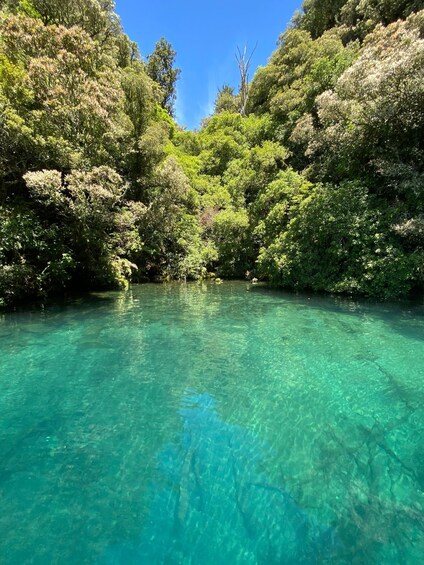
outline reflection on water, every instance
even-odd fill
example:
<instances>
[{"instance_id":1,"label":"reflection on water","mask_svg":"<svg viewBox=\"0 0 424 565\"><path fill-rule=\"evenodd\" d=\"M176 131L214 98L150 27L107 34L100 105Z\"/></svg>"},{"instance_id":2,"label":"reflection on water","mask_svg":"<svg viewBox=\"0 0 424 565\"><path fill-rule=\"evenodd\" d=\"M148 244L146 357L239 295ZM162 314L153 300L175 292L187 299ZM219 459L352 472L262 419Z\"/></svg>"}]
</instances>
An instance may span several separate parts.
<instances>
[{"instance_id":1,"label":"reflection on water","mask_svg":"<svg viewBox=\"0 0 424 565\"><path fill-rule=\"evenodd\" d=\"M2 563L85 563L114 564L143 563L238 564L357 563L420 564L424 550L424 452L423 313L421 307L404 307L291 295L252 288L241 282L218 286L205 284L135 287L130 293L104 293L65 306L7 315L0 319L0 445L2 456L0 462L0 554Z\"/></svg>"}]
</instances>

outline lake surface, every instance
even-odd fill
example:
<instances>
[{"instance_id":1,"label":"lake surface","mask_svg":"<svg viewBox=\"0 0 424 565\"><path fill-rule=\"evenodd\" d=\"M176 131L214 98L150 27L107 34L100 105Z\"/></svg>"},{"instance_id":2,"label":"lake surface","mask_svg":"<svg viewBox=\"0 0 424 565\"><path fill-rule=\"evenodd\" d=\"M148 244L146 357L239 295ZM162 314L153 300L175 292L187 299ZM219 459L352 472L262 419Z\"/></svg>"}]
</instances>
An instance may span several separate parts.
<instances>
[{"instance_id":1,"label":"lake surface","mask_svg":"<svg viewBox=\"0 0 424 565\"><path fill-rule=\"evenodd\" d=\"M127 293L106 293L38 311L0 316L0 562L4 564L238 564L423 564L424 560L424 313L421 306L383 305L279 293L241 283L137 286Z\"/></svg>"}]
</instances>

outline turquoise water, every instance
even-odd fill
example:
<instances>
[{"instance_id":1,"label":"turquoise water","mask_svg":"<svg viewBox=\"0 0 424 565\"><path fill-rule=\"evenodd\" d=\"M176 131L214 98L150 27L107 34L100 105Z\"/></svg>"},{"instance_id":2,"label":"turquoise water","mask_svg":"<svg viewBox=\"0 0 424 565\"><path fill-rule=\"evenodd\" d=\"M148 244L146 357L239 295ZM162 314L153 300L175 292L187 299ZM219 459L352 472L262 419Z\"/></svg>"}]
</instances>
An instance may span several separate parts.
<instances>
[{"instance_id":1,"label":"turquoise water","mask_svg":"<svg viewBox=\"0 0 424 565\"><path fill-rule=\"evenodd\" d=\"M6 564L267 564L418 564L424 562L424 314L422 307L389 306L279 293L239 283L134 287L129 293L106 293L44 310L6 315L0 318L0 562Z\"/></svg>"}]
</instances>

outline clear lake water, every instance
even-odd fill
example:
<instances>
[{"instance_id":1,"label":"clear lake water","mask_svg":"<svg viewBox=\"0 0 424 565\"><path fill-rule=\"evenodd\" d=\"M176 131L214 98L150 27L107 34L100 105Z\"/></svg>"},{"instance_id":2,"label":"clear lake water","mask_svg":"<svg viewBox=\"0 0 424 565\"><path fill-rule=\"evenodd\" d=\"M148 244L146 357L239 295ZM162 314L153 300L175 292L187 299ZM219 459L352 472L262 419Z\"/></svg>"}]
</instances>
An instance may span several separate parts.
<instances>
[{"instance_id":1,"label":"clear lake water","mask_svg":"<svg viewBox=\"0 0 424 565\"><path fill-rule=\"evenodd\" d=\"M385 304L278 292L240 282L134 286L129 292L99 293L63 304L5 314L0 317L0 563L7 565L94 564L98 565L165 564L216 565L388 564L424 564L424 309L421 305Z\"/></svg>"}]
</instances>

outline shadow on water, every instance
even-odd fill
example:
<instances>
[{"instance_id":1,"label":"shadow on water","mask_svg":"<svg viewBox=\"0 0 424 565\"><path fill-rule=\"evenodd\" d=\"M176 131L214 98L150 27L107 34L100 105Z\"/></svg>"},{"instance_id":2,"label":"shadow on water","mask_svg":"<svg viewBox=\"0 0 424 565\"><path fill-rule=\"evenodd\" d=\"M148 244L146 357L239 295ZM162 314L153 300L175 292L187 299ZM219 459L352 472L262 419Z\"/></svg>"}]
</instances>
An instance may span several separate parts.
<instances>
[{"instance_id":1,"label":"shadow on water","mask_svg":"<svg viewBox=\"0 0 424 565\"><path fill-rule=\"evenodd\" d=\"M205 281L198 282L177 282L136 284L131 286L129 291L104 291L69 294L63 297L54 297L43 302L27 303L12 309L6 309L0 310L0 319L12 315L29 315L40 318L69 310L75 311L106 308L119 303L131 303L134 297L140 294L166 296L176 299L180 289L190 289L191 292L199 290L217 295L223 294L229 296L239 293L243 290L268 299L268 304L281 305L282 301L294 306L338 312L355 315L363 315L370 314L385 317L395 316L416 317L424 318L424 299L407 300L407 299L389 302L383 302L363 297L356 298L348 296L309 292L293 292L275 288L264 283L255 285L245 281L228 281L221 285L217 285L213 282ZM275 302L270 301L274 297Z\"/></svg>"},{"instance_id":2,"label":"shadow on water","mask_svg":"<svg viewBox=\"0 0 424 565\"><path fill-rule=\"evenodd\" d=\"M183 431L174 443L164 448L158 456L158 476L149 488L152 502L146 526L139 539L110 547L99 562L104 563L179 563L288 564L312 564L331 557L339 547L336 530L318 523L300 507L283 485L276 484L263 469L263 464L269 455L269 449L255 435L240 427L228 424L221 420L216 411L214 398L207 394L198 394L185 397L180 413L183 423ZM210 550L211 539L217 546L218 552Z\"/></svg>"},{"instance_id":3,"label":"shadow on water","mask_svg":"<svg viewBox=\"0 0 424 565\"><path fill-rule=\"evenodd\" d=\"M277 289L263 284L259 285L250 285L247 290L258 296L265 298L269 301L271 297L275 299L274 305L279 307L283 301L296 308L322 311L326 313L342 314L364 320L371 318L378 319L387 324L395 331L407 337L417 338L417 331L422 332L420 337L424 339L424 304L422 298L414 300L403 300L388 302L383 302L365 298L356 298L340 295L300 292L290 292Z\"/></svg>"},{"instance_id":4,"label":"shadow on water","mask_svg":"<svg viewBox=\"0 0 424 565\"><path fill-rule=\"evenodd\" d=\"M306 292L293 292L275 288L264 284L248 285L247 289L255 294L267 296L272 296L279 300L283 299L288 301L293 304L297 304L301 306L328 310L329 308L335 312L343 312L353 314L370 312L382 315L395 313L400 314L413 313L414 315L420 315L424 317L424 299L405 299L394 301L380 301L364 297L351 297L347 295L338 295L322 293Z\"/></svg>"}]
</instances>

